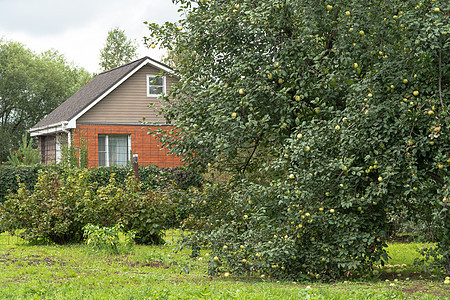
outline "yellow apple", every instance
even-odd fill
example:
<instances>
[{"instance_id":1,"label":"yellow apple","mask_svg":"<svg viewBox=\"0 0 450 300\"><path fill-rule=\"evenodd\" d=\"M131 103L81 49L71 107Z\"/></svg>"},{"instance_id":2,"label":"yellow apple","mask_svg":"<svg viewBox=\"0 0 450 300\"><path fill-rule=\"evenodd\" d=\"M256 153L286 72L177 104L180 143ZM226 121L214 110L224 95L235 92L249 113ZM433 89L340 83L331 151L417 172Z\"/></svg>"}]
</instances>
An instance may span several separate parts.
<instances>
[{"instance_id":1,"label":"yellow apple","mask_svg":"<svg viewBox=\"0 0 450 300\"><path fill-rule=\"evenodd\" d=\"M342 169L342 171L345 171L343 172L347 171L348 167L347 169L347 166L344 166Z\"/></svg>"},{"instance_id":2,"label":"yellow apple","mask_svg":"<svg viewBox=\"0 0 450 300\"><path fill-rule=\"evenodd\" d=\"M310 147L308 146L306 146L305 149L306 152L310 151Z\"/></svg>"},{"instance_id":3,"label":"yellow apple","mask_svg":"<svg viewBox=\"0 0 450 300\"><path fill-rule=\"evenodd\" d=\"M334 209L330 209L330 213L334 213L336 211Z\"/></svg>"},{"instance_id":4,"label":"yellow apple","mask_svg":"<svg viewBox=\"0 0 450 300\"><path fill-rule=\"evenodd\" d=\"M294 97L297 102L301 101L300 100L300 97L301 96L297 95Z\"/></svg>"},{"instance_id":5,"label":"yellow apple","mask_svg":"<svg viewBox=\"0 0 450 300\"><path fill-rule=\"evenodd\" d=\"M408 83L408 81L409 80L405 79L404 78L403 83L407 84L405 83Z\"/></svg>"},{"instance_id":6,"label":"yellow apple","mask_svg":"<svg viewBox=\"0 0 450 300\"><path fill-rule=\"evenodd\" d=\"M327 9L328 11L332 10L333 7L331 5L327 5Z\"/></svg>"},{"instance_id":7,"label":"yellow apple","mask_svg":"<svg viewBox=\"0 0 450 300\"><path fill-rule=\"evenodd\" d=\"M335 130L338 130L336 131L340 130L340 126L338 125L336 125L335 128Z\"/></svg>"},{"instance_id":8,"label":"yellow apple","mask_svg":"<svg viewBox=\"0 0 450 300\"><path fill-rule=\"evenodd\" d=\"M439 169L443 169L444 165L443 164L439 164L438 167Z\"/></svg>"},{"instance_id":9,"label":"yellow apple","mask_svg":"<svg viewBox=\"0 0 450 300\"><path fill-rule=\"evenodd\" d=\"M237 117L237 113L235 112L234 111L231 115L232 118L236 118Z\"/></svg>"},{"instance_id":10,"label":"yellow apple","mask_svg":"<svg viewBox=\"0 0 450 300\"><path fill-rule=\"evenodd\" d=\"M414 96L418 96L419 94L419 92L418 91L414 91L413 94Z\"/></svg>"},{"instance_id":11,"label":"yellow apple","mask_svg":"<svg viewBox=\"0 0 450 300\"><path fill-rule=\"evenodd\" d=\"M440 8L437 7L435 8L434 9L435 12L440 12Z\"/></svg>"},{"instance_id":12,"label":"yellow apple","mask_svg":"<svg viewBox=\"0 0 450 300\"><path fill-rule=\"evenodd\" d=\"M373 95L374 94L370 93L368 95L369 98L373 97Z\"/></svg>"},{"instance_id":13,"label":"yellow apple","mask_svg":"<svg viewBox=\"0 0 450 300\"><path fill-rule=\"evenodd\" d=\"M178 28L178 29L180 32L183 28L184 27L180 25Z\"/></svg>"},{"instance_id":14,"label":"yellow apple","mask_svg":"<svg viewBox=\"0 0 450 300\"><path fill-rule=\"evenodd\" d=\"M363 30L360 30L359 33L362 37L364 34L365 34Z\"/></svg>"},{"instance_id":15,"label":"yellow apple","mask_svg":"<svg viewBox=\"0 0 450 300\"><path fill-rule=\"evenodd\" d=\"M270 72L267 76L269 80L270 78L270 81L273 77L273 76Z\"/></svg>"},{"instance_id":16,"label":"yellow apple","mask_svg":"<svg viewBox=\"0 0 450 300\"><path fill-rule=\"evenodd\" d=\"M238 9L239 8L239 4L235 4L235 8Z\"/></svg>"},{"instance_id":17,"label":"yellow apple","mask_svg":"<svg viewBox=\"0 0 450 300\"><path fill-rule=\"evenodd\" d=\"M239 94L244 94L244 90L242 88L240 89L239 90Z\"/></svg>"},{"instance_id":18,"label":"yellow apple","mask_svg":"<svg viewBox=\"0 0 450 300\"><path fill-rule=\"evenodd\" d=\"M358 68L358 64L356 63L354 63L353 66L354 69Z\"/></svg>"},{"instance_id":19,"label":"yellow apple","mask_svg":"<svg viewBox=\"0 0 450 300\"><path fill-rule=\"evenodd\" d=\"M350 15L350 11L346 11L345 13L348 17Z\"/></svg>"},{"instance_id":20,"label":"yellow apple","mask_svg":"<svg viewBox=\"0 0 450 300\"><path fill-rule=\"evenodd\" d=\"M157 46L155 44L150 44L152 45L149 47L154 48Z\"/></svg>"},{"instance_id":21,"label":"yellow apple","mask_svg":"<svg viewBox=\"0 0 450 300\"><path fill-rule=\"evenodd\" d=\"M380 175L378 178L379 183L380 182L384 181L383 180L383 179Z\"/></svg>"},{"instance_id":22,"label":"yellow apple","mask_svg":"<svg viewBox=\"0 0 450 300\"><path fill-rule=\"evenodd\" d=\"M283 79L281 78L279 78L278 81L279 84L282 84L283 83Z\"/></svg>"}]
</instances>

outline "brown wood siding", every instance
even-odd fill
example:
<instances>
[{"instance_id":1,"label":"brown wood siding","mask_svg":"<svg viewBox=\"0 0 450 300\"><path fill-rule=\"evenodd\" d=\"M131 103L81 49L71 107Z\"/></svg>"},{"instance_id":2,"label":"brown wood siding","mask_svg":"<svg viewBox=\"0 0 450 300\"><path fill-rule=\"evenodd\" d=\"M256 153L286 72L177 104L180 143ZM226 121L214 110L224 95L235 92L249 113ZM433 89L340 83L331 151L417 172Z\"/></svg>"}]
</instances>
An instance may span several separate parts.
<instances>
[{"instance_id":1,"label":"brown wood siding","mask_svg":"<svg viewBox=\"0 0 450 300\"><path fill-rule=\"evenodd\" d=\"M165 123L164 118L157 113L161 106L161 99L155 98L147 97L147 75L157 74L161 71L149 65L143 67L124 82L106 97L98 103L76 121L79 123L138 123L145 117L146 121L153 123ZM168 92L171 86L177 79L173 77L166 76L166 91ZM151 103L155 104L150 108L147 106Z\"/></svg>"}]
</instances>

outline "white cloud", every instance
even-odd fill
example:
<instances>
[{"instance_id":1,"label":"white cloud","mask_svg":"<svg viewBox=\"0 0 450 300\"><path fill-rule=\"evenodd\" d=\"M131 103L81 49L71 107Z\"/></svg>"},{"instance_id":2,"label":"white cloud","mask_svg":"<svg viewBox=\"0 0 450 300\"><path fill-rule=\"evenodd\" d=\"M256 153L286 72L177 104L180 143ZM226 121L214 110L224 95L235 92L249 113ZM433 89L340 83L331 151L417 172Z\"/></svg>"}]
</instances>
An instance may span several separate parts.
<instances>
[{"instance_id":1,"label":"white cloud","mask_svg":"<svg viewBox=\"0 0 450 300\"><path fill-rule=\"evenodd\" d=\"M91 72L98 72L99 53L106 40L107 32L114 27L124 30L129 38L136 39L141 46L139 50L139 56L150 56L156 59L160 59L163 50L153 49L148 49L143 46L143 38L148 32L144 21L163 23L167 21L174 21L178 19L177 7L169 0L133 0L129 1L115 0L106 1L92 0L65 1L51 0L16 0L12 1L0 0L0 37L20 42L29 48L37 52L54 49L65 55L67 59Z\"/></svg>"}]
</instances>

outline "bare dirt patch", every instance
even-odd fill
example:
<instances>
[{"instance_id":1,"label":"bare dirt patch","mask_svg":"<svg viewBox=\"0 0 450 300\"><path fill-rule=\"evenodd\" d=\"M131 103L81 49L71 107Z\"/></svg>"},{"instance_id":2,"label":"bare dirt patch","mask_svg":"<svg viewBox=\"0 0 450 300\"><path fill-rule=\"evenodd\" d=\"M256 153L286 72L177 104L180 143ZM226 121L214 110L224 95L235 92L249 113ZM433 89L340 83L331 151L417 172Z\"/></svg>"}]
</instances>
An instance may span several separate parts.
<instances>
[{"instance_id":1,"label":"bare dirt patch","mask_svg":"<svg viewBox=\"0 0 450 300\"><path fill-rule=\"evenodd\" d=\"M60 259L56 259L52 257L45 256L33 255L27 257L21 258L14 257L9 253L7 253L0 256L0 264L10 265L11 264L15 264L19 265L21 264L31 266L43 265L50 266L58 265L63 266L67 263L66 262Z\"/></svg>"}]
</instances>

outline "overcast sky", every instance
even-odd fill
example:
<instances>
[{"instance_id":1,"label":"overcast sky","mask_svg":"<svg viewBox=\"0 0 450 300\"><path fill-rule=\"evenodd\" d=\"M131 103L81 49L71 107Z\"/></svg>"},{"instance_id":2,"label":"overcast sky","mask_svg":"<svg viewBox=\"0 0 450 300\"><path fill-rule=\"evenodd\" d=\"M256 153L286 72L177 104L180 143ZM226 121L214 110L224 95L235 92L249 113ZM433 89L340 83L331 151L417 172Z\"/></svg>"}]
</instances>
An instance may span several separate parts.
<instances>
[{"instance_id":1,"label":"overcast sky","mask_svg":"<svg viewBox=\"0 0 450 300\"><path fill-rule=\"evenodd\" d=\"M74 0L70 1L62 0L0 0L0 38L20 42L37 53L52 49L57 50L65 56L69 62L74 62L78 67L83 67L90 72L99 72L99 50L103 48L109 30L116 27L124 30L128 38L136 39L140 46L139 50L139 57L148 56L159 60L164 51L156 49L147 49L143 44L143 37L148 35L148 31L143 21L161 23L168 21L176 22L179 18L176 6L169 0Z\"/></svg>"}]
</instances>

